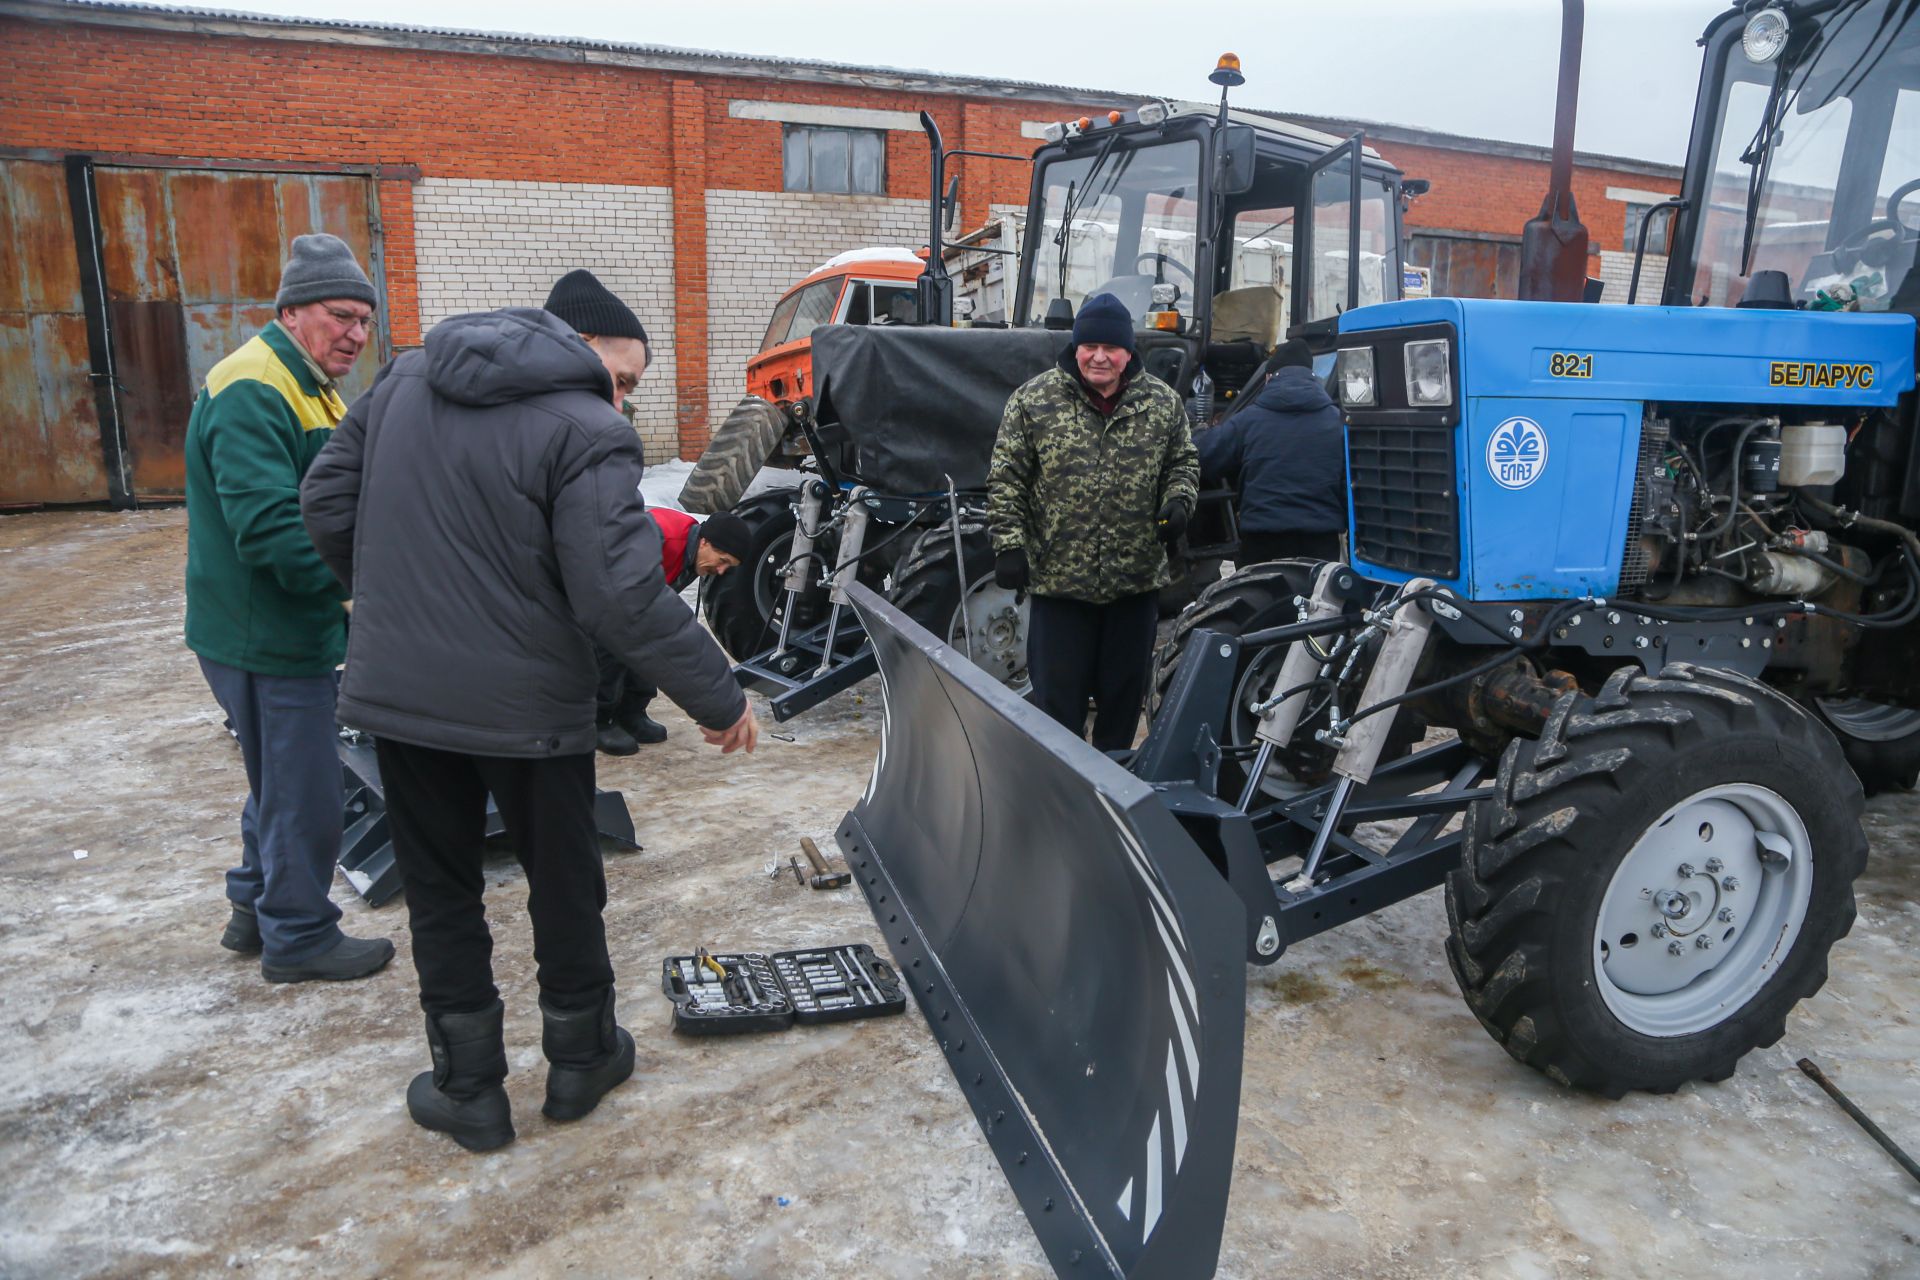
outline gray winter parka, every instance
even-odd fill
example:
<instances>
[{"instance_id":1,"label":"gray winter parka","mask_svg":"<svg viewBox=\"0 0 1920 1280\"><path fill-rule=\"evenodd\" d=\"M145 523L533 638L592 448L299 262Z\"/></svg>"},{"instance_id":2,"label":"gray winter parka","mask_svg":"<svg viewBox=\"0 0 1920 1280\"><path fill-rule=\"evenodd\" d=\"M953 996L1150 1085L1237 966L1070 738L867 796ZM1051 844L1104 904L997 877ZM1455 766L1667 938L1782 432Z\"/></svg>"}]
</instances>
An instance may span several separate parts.
<instances>
[{"instance_id":1,"label":"gray winter parka","mask_svg":"<svg viewBox=\"0 0 1920 1280\"><path fill-rule=\"evenodd\" d=\"M338 708L342 723L407 743L478 755L533 757L591 753L595 745L595 640L710 729L728 728L746 704L720 649L663 580L660 536L636 492L642 469L636 433L611 402L612 380L595 352L565 323L539 309L515 308L449 318L428 333L424 350L398 356L348 412L301 482L302 514L314 544L354 599L347 662Z\"/></svg>"}]
</instances>

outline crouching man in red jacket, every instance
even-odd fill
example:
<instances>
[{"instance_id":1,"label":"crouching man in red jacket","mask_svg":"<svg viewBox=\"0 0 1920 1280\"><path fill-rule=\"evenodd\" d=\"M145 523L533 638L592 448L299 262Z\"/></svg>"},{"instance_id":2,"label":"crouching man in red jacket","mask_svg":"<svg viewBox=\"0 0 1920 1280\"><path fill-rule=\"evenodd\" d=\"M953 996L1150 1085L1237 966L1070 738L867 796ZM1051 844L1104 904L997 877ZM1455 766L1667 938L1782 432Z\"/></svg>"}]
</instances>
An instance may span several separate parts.
<instances>
[{"instance_id":1,"label":"crouching man in red jacket","mask_svg":"<svg viewBox=\"0 0 1920 1280\"><path fill-rule=\"evenodd\" d=\"M679 593L698 578L722 576L738 566L749 553L750 531L742 519L726 511L702 520L674 509L654 507L646 511L661 533L663 574L672 590ZM596 649L600 676L597 689L597 750L616 757L636 754L640 745L662 742L668 731L646 713L658 689L605 650Z\"/></svg>"}]
</instances>

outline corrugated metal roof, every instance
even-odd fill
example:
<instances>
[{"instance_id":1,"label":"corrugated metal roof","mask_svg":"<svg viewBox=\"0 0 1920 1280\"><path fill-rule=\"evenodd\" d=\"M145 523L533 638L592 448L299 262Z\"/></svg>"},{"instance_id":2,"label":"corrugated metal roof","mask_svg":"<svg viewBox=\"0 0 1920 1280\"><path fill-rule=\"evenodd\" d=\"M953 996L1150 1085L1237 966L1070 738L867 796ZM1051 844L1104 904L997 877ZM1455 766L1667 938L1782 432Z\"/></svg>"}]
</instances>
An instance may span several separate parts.
<instances>
[{"instance_id":1,"label":"corrugated metal roof","mask_svg":"<svg viewBox=\"0 0 1920 1280\"><path fill-rule=\"evenodd\" d=\"M193 26L212 22L278 28L290 35L302 32L338 32L430 41L464 41L493 46L521 46L534 56L549 56L558 51L577 51L582 61L658 60L685 63L689 68L736 74L758 68L816 73L808 78L859 82L894 81L897 88L912 89L915 81L959 93L1122 106L1165 97L1159 94L1098 89L1025 80L946 73L920 68L881 67L821 60L559 36L341 19L306 18L177 5L130 3L119 0L0 0L0 12L85 22L90 16L114 16L135 20L172 17ZM1418 127L1258 108L1237 108L1234 114L1260 117L1304 130L1331 133L1353 127L1415 144L1545 159L1549 149L1539 145L1448 133ZM1576 152L1576 161L1589 165L1622 166L1645 172L1678 175L1680 167L1659 162L1588 152Z\"/></svg>"}]
</instances>

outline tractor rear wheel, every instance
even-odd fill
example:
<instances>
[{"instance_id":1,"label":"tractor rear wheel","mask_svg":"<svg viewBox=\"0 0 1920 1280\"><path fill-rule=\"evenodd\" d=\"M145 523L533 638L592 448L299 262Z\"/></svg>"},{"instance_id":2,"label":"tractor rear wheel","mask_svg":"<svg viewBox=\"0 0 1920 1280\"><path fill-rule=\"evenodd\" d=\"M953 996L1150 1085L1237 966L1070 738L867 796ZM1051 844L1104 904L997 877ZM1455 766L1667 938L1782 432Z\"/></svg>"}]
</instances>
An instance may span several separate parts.
<instances>
[{"instance_id":1,"label":"tractor rear wheel","mask_svg":"<svg viewBox=\"0 0 1920 1280\"><path fill-rule=\"evenodd\" d=\"M750 530L749 554L738 568L714 580L705 594L706 621L722 646L738 662L771 648L778 637L786 602L783 579L792 551L796 519L792 505L797 499L796 489L776 489L760 493L734 511ZM815 543L815 554L821 557L812 574L813 587L799 602L792 628L796 632L825 618L826 589L821 585L834 558L837 539L831 531Z\"/></svg>"},{"instance_id":2,"label":"tractor rear wheel","mask_svg":"<svg viewBox=\"0 0 1920 1280\"><path fill-rule=\"evenodd\" d=\"M1028 596L999 587L993 579L994 557L984 521L963 517L961 526L963 566L956 568L950 520L924 532L893 570L889 598L903 612L958 651L969 654L974 663L1021 695L1030 688L1026 660Z\"/></svg>"},{"instance_id":3,"label":"tractor rear wheel","mask_svg":"<svg viewBox=\"0 0 1920 1280\"><path fill-rule=\"evenodd\" d=\"M1866 865L1861 792L1835 740L1810 713L1767 687L1730 673L1677 664L1650 678L1633 666L1614 672L1596 698L1569 692L1556 703L1538 740L1514 740L1502 756L1493 794L1470 807L1461 864L1446 880L1450 965L1473 1013L1510 1055L1561 1082L1617 1098L1630 1088L1666 1093L1691 1080L1725 1080L1745 1053L1781 1038L1787 1012L1825 983L1829 950L1855 919L1852 883Z\"/></svg>"},{"instance_id":4,"label":"tractor rear wheel","mask_svg":"<svg viewBox=\"0 0 1920 1280\"><path fill-rule=\"evenodd\" d=\"M1920 776L1920 710L1858 698L1815 699L1815 711L1837 737L1846 756L1869 796L1888 790L1911 790Z\"/></svg>"},{"instance_id":5,"label":"tractor rear wheel","mask_svg":"<svg viewBox=\"0 0 1920 1280\"><path fill-rule=\"evenodd\" d=\"M757 396L748 395L729 414L721 426L712 433L709 444L688 475L679 496L680 505L689 513L705 515L732 509L779 442L788 427L785 413L778 407Z\"/></svg>"}]
</instances>

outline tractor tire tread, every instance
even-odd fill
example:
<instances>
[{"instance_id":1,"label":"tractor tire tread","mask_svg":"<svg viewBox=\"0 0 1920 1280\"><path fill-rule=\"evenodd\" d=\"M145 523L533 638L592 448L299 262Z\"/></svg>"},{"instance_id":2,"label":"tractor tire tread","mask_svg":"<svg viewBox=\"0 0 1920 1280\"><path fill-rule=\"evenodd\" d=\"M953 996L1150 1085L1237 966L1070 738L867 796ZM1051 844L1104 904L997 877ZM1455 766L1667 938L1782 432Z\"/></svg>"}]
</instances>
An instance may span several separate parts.
<instances>
[{"instance_id":1,"label":"tractor tire tread","mask_svg":"<svg viewBox=\"0 0 1920 1280\"><path fill-rule=\"evenodd\" d=\"M1820 908L1820 882L1779 988L1763 988L1729 1019L1700 1033L1701 1060L1685 1071L1622 1062L1622 1056L1576 1040L1552 976L1557 924L1554 908L1598 855L1588 848L1604 821L1683 745L1697 751L1735 731L1769 733L1852 783L1833 740L1810 715L1768 687L1725 672L1675 665L1653 678L1624 666L1592 697L1570 693L1555 703L1540 740L1515 739L1503 752L1494 786L1467 813L1460 866L1447 875L1444 896L1450 929L1444 952L1472 1013L1513 1058L1565 1083L1616 1099L1629 1089L1668 1093L1691 1079L1725 1079L1749 1050L1773 1044L1784 1034L1786 1013L1825 984L1827 949L1849 930L1855 915L1851 884L1866 864L1866 844L1858 823L1860 793L1839 797L1854 836L1820 848L1820 856L1840 882L1841 902ZM1737 1037L1716 1034L1742 1019Z\"/></svg>"}]
</instances>

